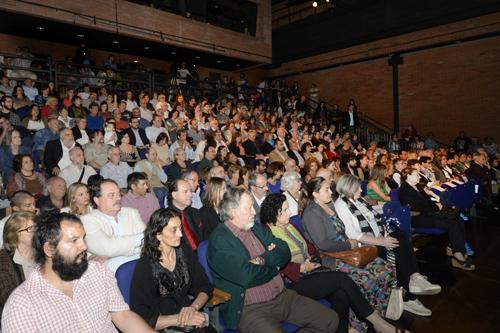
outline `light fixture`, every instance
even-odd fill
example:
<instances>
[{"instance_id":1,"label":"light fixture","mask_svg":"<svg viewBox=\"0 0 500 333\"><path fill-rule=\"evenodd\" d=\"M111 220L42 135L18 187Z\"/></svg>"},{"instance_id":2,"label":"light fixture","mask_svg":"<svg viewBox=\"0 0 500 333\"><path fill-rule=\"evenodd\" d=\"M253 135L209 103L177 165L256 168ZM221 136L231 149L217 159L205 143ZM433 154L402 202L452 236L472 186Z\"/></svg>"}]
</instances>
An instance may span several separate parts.
<instances>
[{"instance_id":1,"label":"light fixture","mask_svg":"<svg viewBox=\"0 0 500 333\"><path fill-rule=\"evenodd\" d=\"M220 64L221 62L222 64L222 60L217 60L216 62Z\"/></svg>"},{"instance_id":2,"label":"light fixture","mask_svg":"<svg viewBox=\"0 0 500 333\"><path fill-rule=\"evenodd\" d=\"M133 63L137 63L136 64L140 62L137 60L133 60Z\"/></svg>"},{"instance_id":3,"label":"light fixture","mask_svg":"<svg viewBox=\"0 0 500 333\"><path fill-rule=\"evenodd\" d=\"M172 55L176 55L178 53L176 51L172 51L170 52Z\"/></svg>"},{"instance_id":4,"label":"light fixture","mask_svg":"<svg viewBox=\"0 0 500 333\"><path fill-rule=\"evenodd\" d=\"M39 26L37 26L36 29L40 31L46 30L45 29L45 27Z\"/></svg>"},{"instance_id":5,"label":"light fixture","mask_svg":"<svg viewBox=\"0 0 500 333\"><path fill-rule=\"evenodd\" d=\"M200 59L200 56L195 56L195 59Z\"/></svg>"},{"instance_id":6,"label":"light fixture","mask_svg":"<svg viewBox=\"0 0 500 333\"><path fill-rule=\"evenodd\" d=\"M115 44L119 44L119 41L117 40L113 40L112 43Z\"/></svg>"},{"instance_id":7,"label":"light fixture","mask_svg":"<svg viewBox=\"0 0 500 333\"><path fill-rule=\"evenodd\" d=\"M77 37L83 38L86 36L83 34L77 34Z\"/></svg>"},{"instance_id":8,"label":"light fixture","mask_svg":"<svg viewBox=\"0 0 500 333\"><path fill-rule=\"evenodd\" d=\"M315 0L312 4L312 5L315 9L318 5L318 2L316 1Z\"/></svg>"},{"instance_id":9,"label":"light fixture","mask_svg":"<svg viewBox=\"0 0 500 333\"><path fill-rule=\"evenodd\" d=\"M148 50L151 48L148 46L146 46L145 45L144 50Z\"/></svg>"}]
</instances>

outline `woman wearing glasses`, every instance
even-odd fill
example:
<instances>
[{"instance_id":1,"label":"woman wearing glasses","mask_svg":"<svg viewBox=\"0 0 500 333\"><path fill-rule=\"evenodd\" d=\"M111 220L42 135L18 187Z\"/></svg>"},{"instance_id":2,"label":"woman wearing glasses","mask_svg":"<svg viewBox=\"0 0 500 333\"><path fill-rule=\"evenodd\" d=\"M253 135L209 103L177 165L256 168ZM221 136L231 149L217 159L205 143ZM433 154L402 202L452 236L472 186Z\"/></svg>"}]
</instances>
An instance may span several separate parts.
<instances>
[{"instance_id":1,"label":"woman wearing glasses","mask_svg":"<svg viewBox=\"0 0 500 333\"><path fill-rule=\"evenodd\" d=\"M26 279L35 267L35 263L33 257L32 239L35 226L38 218L34 213L28 212L18 212L11 215L4 228L3 237L3 247L0 251L0 315L7 300L12 291Z\"/></svg>"}]
</instances>

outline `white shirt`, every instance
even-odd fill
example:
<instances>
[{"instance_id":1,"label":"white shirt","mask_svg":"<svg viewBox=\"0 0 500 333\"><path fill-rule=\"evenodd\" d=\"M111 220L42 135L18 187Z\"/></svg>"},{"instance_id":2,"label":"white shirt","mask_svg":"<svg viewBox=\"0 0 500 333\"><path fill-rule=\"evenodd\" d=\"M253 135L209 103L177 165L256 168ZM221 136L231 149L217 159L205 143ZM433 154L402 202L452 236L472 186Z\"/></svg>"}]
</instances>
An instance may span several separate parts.
<instances>
[{"instance_id":1,"label":"white shirt","mask_svg":"<svg viewBox=\"0 0 500 333\"><path fill-rule=\"evenodd\" d=\"M27 129L31 131L37 131L41 129L45 128L44 122L40 120L38 121L34 121L30 119L28 122ZM68 125L67 127L69 127Z\"/></svg>"},{"instance_id":2,"label":"white shirt","mask_svg":"<svg viewBox=\"0 0 500 333\"><path fill-rule=\"evenodd\" d=\"M164 133L168 135L166 136L169 137L168 133L166 129L167 128L161 127L150 126L145 129L145 131L146 135L149 140L151 144L154 143L156 143L156 140L158 136L160 133Z\"/></svg>"},{"instance_id":3,"label":"white shirt","mask_svg":"<svg viewBox=\"0 0 500 333\"><path fill-rule=\"evenodd\" d=\"M283 193L286 196L289 207L291 217L297 215L298 215L298 203L296 199L289 193L287 191Z\"/></svg>"},{"instance_id":4,"label":"white shirt","mask_svg":"<svg viewBox=\"0 0 500 333\"><path fill-rule=\"evenodd\" d=\"M361 230L358 219L352 214L347 205L340 197L334 202L336 212L343 223L345 227L345 231L348 238L358 240L365 234ZM367 221L374 233L375 238L376 237L380 236L379 228L374 218L372 219L365 217ZM360 206L356 205L359 210ZM360 211L364 214L362 210Z\"/></svg>"},{"instance_id":5,"label":"white shirt","mask_svg":"<svg viewBox=\"0 0 500 333\"><path fill-rule=\"evenodd\" d=\"M351 126L351 127L355 125L354 122L354 112L350 112L349 110L349 114L350 120L349 126Z\"/></svg>"},{"instance_id":6,"label":"white shirt","mask_svg":"<svg viewBox=\"0 0 500 333\"><path fill-rule=\"evenodd\" d=\"M72 163L70 165L61 170L59 176L65 180L68 188L72 184L78 181L80 177L83 167L81 168ZM81 182L85 184L87 183L89 177L96 174L95 169L89 165L85 165L85 171L83 176Z\"/></svg>"},{"instance_id":7,"label":"white shirt","mask_svg":"<svg viewBox=\"0 0 500 333\"><path fill-rule=\"evenodd\" d=\"M138 107L137 103L134 101L127 100L126 103L126 110L130 112L135 108Z\"/></svg>"},{"instance_id":8,"label":"white shirt","mask_svg":"<svg viewBox=\"0 0 500 333\"><path fill-rule=\"evenodd\" d=\"M146 108L140 107L140 111L141 117L149 122L151 122L153 118L153 115L151 111L150 110Z\"/></svg>"},{"instance_id":9,"label":"white shirt","mask_svg":"<svg viewBox=\"0 0 500 333\"><path fill-rule=\"evenodd\" d=\"M72 163L69 156L69 152L75 145L75 141L70 148L66 147L62 141L61 142L62 150L63 154L61 158L58 163L58 166L61 170L68 166Z\"/></svg>"},{"instance_id":10,"label":"white shirt","mask_svg":"<svg viewBox=\"0 0 500 333\"><path fill-rule=\"evenodd\" d=\"M83 146L88 143L90 142L89 136L88 136L86 131L84 130L80 130L82 137L76 140L76 142Z\"/></svg>"}]
</instances>

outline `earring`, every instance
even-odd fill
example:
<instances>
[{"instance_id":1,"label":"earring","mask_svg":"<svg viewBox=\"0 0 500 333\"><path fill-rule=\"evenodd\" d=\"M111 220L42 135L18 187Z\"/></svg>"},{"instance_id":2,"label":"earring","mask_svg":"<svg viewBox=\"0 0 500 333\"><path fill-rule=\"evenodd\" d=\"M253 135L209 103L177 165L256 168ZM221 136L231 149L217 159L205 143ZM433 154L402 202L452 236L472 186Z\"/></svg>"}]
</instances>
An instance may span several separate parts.
<instances>
[{"instance_id":1,"label":"earring","mask_svg":"<svg viewBox=\"0 0 500 333\"><path fill-rule=\"evenodd\" d=\"M158 247L158 249L162 254L163 250L163 247L161 243L160 243Z\"/></svg>"}]
</instances>

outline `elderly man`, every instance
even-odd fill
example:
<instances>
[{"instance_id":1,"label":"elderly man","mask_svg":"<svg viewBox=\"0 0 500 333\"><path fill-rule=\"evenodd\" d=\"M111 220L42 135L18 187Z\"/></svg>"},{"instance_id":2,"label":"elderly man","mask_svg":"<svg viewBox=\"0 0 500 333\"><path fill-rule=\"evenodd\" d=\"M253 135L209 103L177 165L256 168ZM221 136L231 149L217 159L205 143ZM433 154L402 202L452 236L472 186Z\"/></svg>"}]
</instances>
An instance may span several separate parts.
<instances>
[{"instance_id":1,"label":"elderly man","mask_svg":"<svg viewBox=\"0 0 500 333\"><path fill-rule=\"evenodd\" d=\"M300 172L300 168L297 165L296 161L292 158L289 158L284 162L285 172L292 172L290 171Z\"/></svg>"},{"instance_id":2,"label":"elderly man","mask_svg":"<svg viewBox=\"0 0 500 333\"><path fill-rule=\"evenodd\" d=\"M48 180L47 185L47 196L43 196L36 201L36 206L42 214L48 211L54 211L58 212L64 205L64 199L66 192L67 187L64 179L57 176L53 176Z\"/></svg>"},{"instance_id":3,"label":"elderly man","mask_svg":"<svg viewBox=\"0 0 500 333\"><path fill-rule=\"evenodd\" d=\"M277 139L275 142L275 146L274 150L272 150L268 156L269 160L269 163L275 162L279 162L284 163L289 157L285 149L285 142Z\"/></svg>"},{"instance_id":4,"label":"elderly man","mask_svg":"<svg viewBox=\"0 0 500 333\"><path fill-rule=\"evenodd\" d=\"M286 289L279 273L280 268L286 266L291 257L288 245L280 239L274 237L270 231L254 222L256 213L253 207L251 195L243 189L237 188L231 188L226 193L220 208L220 212L222 223L214 230L210 237L208 249L208 260L214 279L215 286L230 293L232 299L221 309L228 329L239 329L243 333L252 332L259 333L264 332L268 333L283 332L280 321L289 321L309 332L335 332L338 325L338 316L334 311L309 298L298 295L295 291Z\"/></svg>"},{"instance_id":5,"label":"elderly man","mask_svg":"<svg viewBox=\"0 0 500 333\"><path fill-rule=\"evenodd\" d=\"M158 200L154 194L148 192L149 186L148 177L145 173L139 172L133 172L127 176L127 182L129 191L122 199L122 203L123 207L130 207L138 210L144 223L148 223L151 216L156 210L161 209Z\"/></svg>"},{"instance_id":6,"label":"elderly man","mask_svg":"<svg viewBox=\"0 0 500 333\"><path fill-rule=\"evenodd\" d=\"M123 332L155 332L134 312L130 311L119 290L114 275L101 264L95 261L88 261L85 240L85 231L80 220L75 215L64 213L47 216L34 231L34 258L39 265L21 285L11 294L4 308L2 319L2 329L3 333L26 332L118 332L117 328Z\"/></svg>"},{"instance_id":7,"label":"elderly man","mask_svg":"<svg viewBox=\"0 0 500 333\"><path fill-rule=\"evenodd\" d=\"M80 145L74 141L73 131L69 128L64 128L60 130L59 139L47 142L45 149L44 159L44 163L48 171L53 175L58 175L60 171L71 164L69 152L72 148L76 146L80 147Z\"/></svg>"},{"instance_id":8,"label":"elderly man","mask_svg":"<svg viewBox=\"0 0 500 333\"><path fill-rule=\"evenodd\" d=\"M200 195L199 181L199 177L197 172L192 170L188 170L190 171L186 171L181 174L181 179L186 180L189 184L192 192L192 196L191 207L198 209L200 209L203 205Z\"/></svg>"},{"instance_id":9,"label":"elderly man","mask_svg":"<svg viewBox=\"0 0 500 333\"><path fill-rule=\"evenodd\" d=\"M180 213L184 236L183 239L193 250L197 249L199 243L207 238L206 231L204 227L202 219L198 209L191 207L192 199L192 192L191 187L188 181L182 179L178 179L169 183L168 194L168 207L177 211Z\"/></svg>"},{"instance_id":10,"label":"elderly man","mask_svg":"<svg viewBox=\"0 0 500 333\"><path fill-rule=\"evenodd\" d=\"M87 245L90 253L97 256L108 258L106 264L113 272L122 264L128 261L133 260L138 258L143 237L143 233L145 226L137 210L133 208L126 207L122 207L120 190L117 184L112 180L103 180L96 188L93 194L93 200L97 208L88 214L81 217L85 228Z\"/></svg>"},{"instance_id":11,"label":"elderly man","mask_svg":"<svg viewBox=\"0 0 500 333\"><path fill-rule=\"evenodd\" d=\"M84 151L86 162L94 168L94 169L99 170L107 163L108 159L108 145L104 144L104 137L101 131L95 131L90 135L91 142L87 143L84 147Z\"/></svg>"},{"instance_id":12,"label":"elderly man","mask_svg":"<svg viewBox=\"0 0 500 333\"><path fill-rule=\"evenodd\" d=\"M113 146L108 147L108 162L104 165L100 171L100 175L105 179L111 179L115 181L121 189L127 189L127 178L133 171L132 169L126 162L120 161L120 151L119 147Z\"/></svg>"},{"instance_id":13,"label":"elderly man","mask_svg":"<svg viewBox=\"0 0 500 333\"><path fill-rule=\"evenodd\" d=\"M70 165L61 170L59 176L65 180L68 188L72 184L77 182L87 184L88 178L96 173L95 169L89 165L85 165L85 161L83 149L78 146L76 146L69 151L69 156L71 161Z\"/></svg>"},{"instance_id":14,"label":"elderly man","mask_svg":"<svg viewBox=\"0 0 500 333\"><path fill-rule=\"evenodd\" d=\"M255 220L256 223L260 224L260 207L266 196L268 192L267 179L266 175L257 173L255 171L250 174L248 183L249 183L250 192L253 204L254 210L257 212Z\"/></svg>"}]
</instances>

